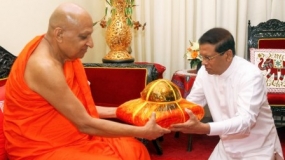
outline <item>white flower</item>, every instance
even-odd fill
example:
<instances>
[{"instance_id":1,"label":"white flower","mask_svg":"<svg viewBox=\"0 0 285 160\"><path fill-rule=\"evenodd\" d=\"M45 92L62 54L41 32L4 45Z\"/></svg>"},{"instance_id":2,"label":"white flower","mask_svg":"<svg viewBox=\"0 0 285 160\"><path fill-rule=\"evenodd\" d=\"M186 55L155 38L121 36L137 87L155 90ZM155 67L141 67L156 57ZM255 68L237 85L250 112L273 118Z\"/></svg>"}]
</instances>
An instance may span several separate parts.
<instances>
[{"instance_id":1,"label":"white flower","mask_svg":"<svg viewBox=\"0 0 285 160\"><path fill-rule=\"evenodd\" d=\"M191 42L190 40L190 45L188 49L187 47L187 51L186 56L187 60L197 59L201 60L199 54L199 43L197 42Z\"/></svg>"},{"instance_id":2,"label":"white flower","mask_svg":"<svg viewBox=\"0 0 285 160\"><path fill-rule=\"evenodd\" d=\"M185 56L188 61L190 61L190 64L191 68L192 68L198 65L199 62L200 64L202 60L200 56L199 49L199 44L198 42L194 42L188 41L190 42L190 46L187 49Z\"/></svg>"},{"instance_id":3,"label":"white flower","mask_svg":"<svg viewBox=\"0 0 285 160\"><path fill-rule=\"evenodd\" d=\"M199 51L199 43L197 42L192 42L192 44L190 48L193 50ZM190 43L191 45L191 42Z\"/></svg>"}]
</instances>

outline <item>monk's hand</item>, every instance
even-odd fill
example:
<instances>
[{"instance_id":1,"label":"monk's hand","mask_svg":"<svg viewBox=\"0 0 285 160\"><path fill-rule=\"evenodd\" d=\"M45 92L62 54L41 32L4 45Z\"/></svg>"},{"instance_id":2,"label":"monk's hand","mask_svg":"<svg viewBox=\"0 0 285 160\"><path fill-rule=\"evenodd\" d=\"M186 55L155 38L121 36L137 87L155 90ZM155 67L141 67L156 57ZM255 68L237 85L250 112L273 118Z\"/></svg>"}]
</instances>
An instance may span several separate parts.
<instances>
[{"instance_id":1,"label":"monk's hand","mask_svg":"<svg viewBox=\"0 0 285 160\"><path fill-rule=\"evenodd\" d=\"M163 136L163 135L171 132L169 129L163 128L156 123L156 114L154 111L151 115L150 119L149 120L145 125L143 128L144 130L143 138L145 138L149 140L152 140L157 138Z\"/></svg>"},{"instance_id":2,"label":"monk's hand","mask_svg":"<svg viewBox=\"0 0 285 160\"><path fill-rule=\"evenodd\" d=\"M173 124L170 126L170 130L172 131L186 133L204 134L208 134L210 130L209 124L207 124L200 122L190 109L185 109L186 113L189 115L189 119L186 122L182 123Z\"/></svg>"}]
</instances>

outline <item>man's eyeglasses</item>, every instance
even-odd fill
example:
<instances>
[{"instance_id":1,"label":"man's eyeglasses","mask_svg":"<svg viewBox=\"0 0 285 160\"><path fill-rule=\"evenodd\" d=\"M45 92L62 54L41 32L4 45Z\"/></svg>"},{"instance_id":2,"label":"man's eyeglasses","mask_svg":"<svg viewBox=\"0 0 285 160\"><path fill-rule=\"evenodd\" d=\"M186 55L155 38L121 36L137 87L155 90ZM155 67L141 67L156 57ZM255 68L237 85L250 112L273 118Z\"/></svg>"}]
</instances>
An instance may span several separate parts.
<instances>
[{"instance_id":1,"label":"man's eyeglasses","mask_svg":"<svg viewBox=\"0 0 285 160\"><path fill-rule=\"evenodd\" d=\"M199 57L203 62L203 60L208 61L210 61L219 55L221 56L227 51L223 51L225 52L222 52L212 56L203 56L199 55Z\"/></svg>"}]
</instances>

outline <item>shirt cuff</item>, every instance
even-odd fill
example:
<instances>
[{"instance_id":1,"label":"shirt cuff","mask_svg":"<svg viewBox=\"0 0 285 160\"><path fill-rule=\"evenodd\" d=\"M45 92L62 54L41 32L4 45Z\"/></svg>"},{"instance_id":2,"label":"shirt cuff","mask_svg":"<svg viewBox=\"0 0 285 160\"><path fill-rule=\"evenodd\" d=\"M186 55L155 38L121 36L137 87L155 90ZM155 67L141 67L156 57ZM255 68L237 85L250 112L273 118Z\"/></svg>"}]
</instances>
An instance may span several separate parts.
<instances>
[{"instance_id":1,"label":"shirt cuff","mask_svg":"<svg viewBox=\"0 0 285 160\"><path fill-rule=\"evenodd\" d=\"M211 122L209 123L210 127L210 133L208 134L209 136L220 135L222 134L224 127L223 129L223 124L222 124L219 122Z\"/></svg>"}]
</instances>

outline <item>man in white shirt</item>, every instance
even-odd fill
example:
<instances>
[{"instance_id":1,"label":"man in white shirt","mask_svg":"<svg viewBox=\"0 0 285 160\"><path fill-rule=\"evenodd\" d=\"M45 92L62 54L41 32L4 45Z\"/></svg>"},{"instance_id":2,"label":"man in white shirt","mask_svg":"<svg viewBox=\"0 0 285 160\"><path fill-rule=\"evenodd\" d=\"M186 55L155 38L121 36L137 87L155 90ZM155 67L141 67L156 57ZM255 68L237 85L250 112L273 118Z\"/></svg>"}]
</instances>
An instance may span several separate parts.
<instances>
[{"instance_id":1,"label":"man in white shirt","mask_svg":"<svg viewBox=\"0 0 285 160\"><path fill-rule=\"evenodd\" d=\"M203 123L198 120L191 111L186 110L191 117L186 123L175 124L171 126L171 131L179 131L186 133L216 135L220 135L220 140L209 159L212 160L231 160L235 159L242 160L280 160L284 159L278 135L274 123L271 110L267 100L267 90L264 78L259 68L255 66L246 60L235 55L235 42L233 36L228 30L221 28L213 28L203 34L199 40L200 48L200 55L203 60L202 63L203 65L199 71L190 94L187 96L187 100L198 104L202 106L208 105L210 111L214 122L207 123Z\"/></svg>"}]
</instances>

